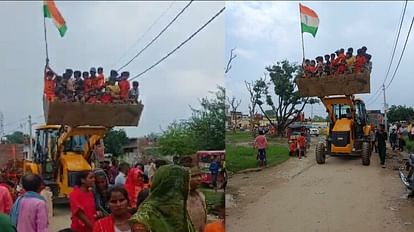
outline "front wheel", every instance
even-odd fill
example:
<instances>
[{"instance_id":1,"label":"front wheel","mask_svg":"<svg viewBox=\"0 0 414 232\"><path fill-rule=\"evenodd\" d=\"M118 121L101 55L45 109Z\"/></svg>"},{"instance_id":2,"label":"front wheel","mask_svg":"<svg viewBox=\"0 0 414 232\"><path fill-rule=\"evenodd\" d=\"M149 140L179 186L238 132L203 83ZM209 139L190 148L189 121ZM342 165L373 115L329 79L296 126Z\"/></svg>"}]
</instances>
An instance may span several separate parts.
<instances>
[{"instance_id":1,"label":"front wheel","mask_svg":"<svg viewBox=\"0 0 414 232\"><path fill-rule=\"evenodd\" d=\"M324 164L325 162L326 157L325 152L325 147L324 143L318 143L316 147L315 154L316 156L316 160L318 164Z\"/></svg>"},{"instance_id":2,"label":"front wheel","mask_svg":"<svg viewBox=\"0 0 414 232\"><path fill-rule=\"evenodd\" d=\"M361 155L362 159L362 164L365 166L369 166L370 164L370 158L371 154L370 150L370 146L369 142L363 142L362 147L362 151Z\"/></svg>"}]
</instances>

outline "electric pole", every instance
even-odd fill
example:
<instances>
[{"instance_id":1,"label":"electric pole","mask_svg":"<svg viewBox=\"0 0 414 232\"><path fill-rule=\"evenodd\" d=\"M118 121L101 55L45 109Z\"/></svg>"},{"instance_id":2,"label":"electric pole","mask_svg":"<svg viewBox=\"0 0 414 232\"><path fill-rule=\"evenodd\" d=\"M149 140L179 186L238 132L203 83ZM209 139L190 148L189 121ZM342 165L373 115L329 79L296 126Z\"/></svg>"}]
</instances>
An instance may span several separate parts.
<instances>
[{"instance_id":1,"label":"electric pole","mask_svg":"<svg viewBox=\"0 0 414 232\"><path fill-rule=\"evenodd\" d=\"M385 91L386 89L384 83L382 87L383 91L384 105L384 120L385 128L385 132L388 132L388 123L387 114L387 110L388 106L387 108L386 97Z\"/></svg>"},{"instance_id":2,"label":"electric pole","mask_svg":"<svg viewBox=\"0 0 414 232\"><path fill-rule=\"evenodd\" d=\"M29 122L29 150L30 148L29 153L29 160L33 159L33 150L32 135L32 124L31 115L29 115L28 124Z\"/></svg>"}]
</instances>

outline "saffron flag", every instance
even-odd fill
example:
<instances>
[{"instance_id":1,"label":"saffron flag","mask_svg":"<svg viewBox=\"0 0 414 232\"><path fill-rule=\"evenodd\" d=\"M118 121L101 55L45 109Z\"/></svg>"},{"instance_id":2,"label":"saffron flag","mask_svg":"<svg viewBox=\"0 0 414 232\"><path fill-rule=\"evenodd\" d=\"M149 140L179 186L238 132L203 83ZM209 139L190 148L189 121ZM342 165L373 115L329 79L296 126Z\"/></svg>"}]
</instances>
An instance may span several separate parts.
<instances>
[{"instance_id":1,"label":"saffron flag","mask_svg":"<svg viewBox=\"0 0 414 232\"><path fill-rule=\"evenodd\" d=\"M314 38L316 34L318 29L319 22L319 18L315 11L299 3L300 12L301 24L301 29L302 33L306 32L311 33Z\"/></svg>"},{"instance_id":2,"label":"saffron flag","mask_svg":"<svg viewBox=\"0 0 414 232\"><path fill-rule=\"evenodd\" d=\"M66 23L64 19L57 8L54 1L52 0L44 0L43 8L44 12L44 17L47 18L52 18L53 21L57 28L59 32L61 37L63 37L65 34L67 30L67 28Z\"/></svg>"}]
</instances>

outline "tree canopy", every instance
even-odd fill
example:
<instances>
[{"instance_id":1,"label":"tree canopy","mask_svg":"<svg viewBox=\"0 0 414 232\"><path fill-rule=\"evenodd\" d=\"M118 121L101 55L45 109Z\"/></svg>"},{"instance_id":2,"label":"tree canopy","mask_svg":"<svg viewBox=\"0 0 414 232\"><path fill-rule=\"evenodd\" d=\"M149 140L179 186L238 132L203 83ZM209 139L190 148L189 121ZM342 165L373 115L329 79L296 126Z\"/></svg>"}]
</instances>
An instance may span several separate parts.
<instances>
[{"instance_id":1,"label":"tree canopy","mask_svg":"<svg viewBox=\"0 0 414 232\"><path fill-rule=\"evenodd\" d=\"M410 121L414 119L414 111L412 107L408 107L404 105L393 105L388 109L387 113L388 121L391 122L406 121Z\"/></svg>"},{"instance_id":2,"label":"tree canopy","mask_svg":"<svg viewBox=\"0 0 414 232\"><path fill-rule=\"evenodd\" d=\"M122 147L128 143L128 138L125 131L122 129L117 130L113 129L111 129L106 135L104 138L105 151L114 155L114 156L118 156L122 154L123 153L122 148Z\"/></svg>"}]
</instances>

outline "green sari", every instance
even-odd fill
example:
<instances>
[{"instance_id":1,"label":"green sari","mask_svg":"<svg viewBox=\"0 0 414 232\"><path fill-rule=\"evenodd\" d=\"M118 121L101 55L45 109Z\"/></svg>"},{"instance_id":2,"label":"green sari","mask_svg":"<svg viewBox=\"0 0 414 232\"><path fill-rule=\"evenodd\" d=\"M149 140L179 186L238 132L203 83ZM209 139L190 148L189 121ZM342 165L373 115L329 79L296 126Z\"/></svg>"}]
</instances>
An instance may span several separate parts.
<instances>
[{"instance_id":1,"label":"green sari","mask_svg":"<svg viewBox=\"0 0 414 232\"><path fill-rule=\"evenodd\" d=\"M195 232L194 226L192 224L186 208L190 185L190 174L188 170L183 167L175 165L167 165L159 168L156 172L153 178L150 194L146 200L139 206L137 213L132 216L129 222L136 223L140 223L146 226L147 229L152 232Z\"/></svg>"}]
</instances>

